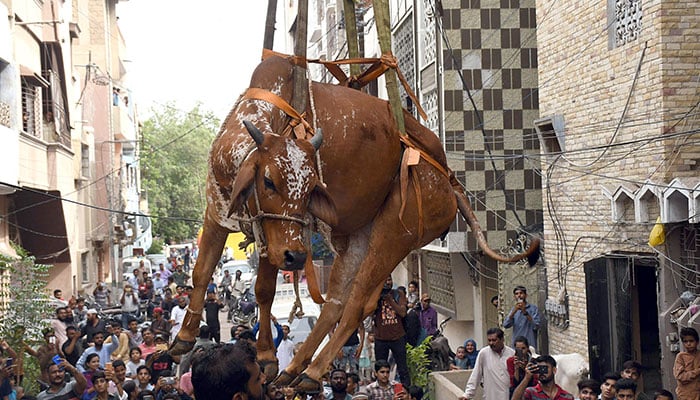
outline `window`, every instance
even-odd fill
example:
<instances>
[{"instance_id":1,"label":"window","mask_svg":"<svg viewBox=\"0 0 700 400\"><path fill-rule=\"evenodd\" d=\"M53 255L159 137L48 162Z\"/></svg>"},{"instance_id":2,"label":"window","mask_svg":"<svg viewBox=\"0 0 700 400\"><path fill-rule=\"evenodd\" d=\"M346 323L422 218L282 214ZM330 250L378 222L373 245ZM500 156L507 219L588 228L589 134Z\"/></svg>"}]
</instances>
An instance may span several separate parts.
<instances>
[{"instance_id":1,"label":"window","mask_svg":"<svg viewBox=\"0 0 700 400\"><path fill-rule=\"evenodd\" d=\"M541 144L542 152L545 154L555 154L560 153L565 150L564 141L564 119L562 115L556 115L536 120L535 119L534 124Z\"/></svg>"},{"instance_id":2,"label":"window","mask_svg":"<svg viewBox=\"0 0 700 400\"><path fill-rule=\"evenodd\" d=\"M31 84L23 79L21 87L22 89L22 127L24 132L35 137L42 138L41 109L41 92L40 88Z\"/></svg>"},{"instance_id":3,"label":"window","mask_svg":"<svg viewBox=\"0 0 700 400\"><path fill-rule=\"evenodd\" d=\"M84 252L82 253L81 254L81 269L82 279L83 283L88 282L89 282L89 273L88 264L89 254L88 252Z\"/></svg>"},{"instance_id":4,"label":"window","mask_svg":"<svg viewBox=\"0 0 700 400\"><path fill-rule=\"evenodd\" d=\"M608 0L609 30L610 48L614 48L622 46L637 39L640 36L642 28L642 0Z\"/></svg>"},{"instance_id":5,"label":"window","mask_svg":"<svg viewBox=\"0 0 700 400\"><path fill-rule=\"evenodd\" d=\"M81 144L81 178L89 178L90 176L89 150L89 146L85 144Z\"/></svg>"}]
</instances>

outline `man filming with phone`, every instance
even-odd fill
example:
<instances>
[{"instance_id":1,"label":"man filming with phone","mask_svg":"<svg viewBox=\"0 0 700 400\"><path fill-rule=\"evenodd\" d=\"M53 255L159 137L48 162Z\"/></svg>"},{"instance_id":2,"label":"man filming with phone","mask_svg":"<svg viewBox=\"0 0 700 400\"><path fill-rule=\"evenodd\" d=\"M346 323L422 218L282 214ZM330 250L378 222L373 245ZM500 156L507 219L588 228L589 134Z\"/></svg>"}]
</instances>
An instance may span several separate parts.
<instances>
[{"instance_id":1,"label":"man filming with phone","mask_svg":"<svg viewBox=\"0 0 700 400\"><path fill-rule=\"evenodd\" d=\"M66 399L80 399L87 385L87 381L84 375L64 359L59 357L55 357L52 363L44 368L48 377L49 388L41 392L37 396L37 400ZM65 376L66 371L70 372L74 379L66 383Z\"/></svg>"},{"instance_id":2,"label":"man filming with phone","mask_svg":"<svg viewBox=\"0 0 700 400\"><path fill-rule=\"evenodd\" d=\"M556 365L554 358L548 355L543 355L531 361L525 371L525 377L515 390L511 400L574 400L574 396L564 390L555 383ZM527 387L528 383L534 374L538 374L538 382L536 386L532 387Z\"/></svg>"},{"instance_id":3,"label":"man filming with phone","mask_svg":"<svg viewBox=\"0 0 700 400\"><path fill-rule=\"evenodd\" d=\"M502 323L504 328L513 328L512 336L514 339L520 336L524 336L533 347L537 350L537 335L541 322L541 317L538 308L533 304L527 302L527 289L523 286L518 285L514 288L513 292L516 303ZM515 348L515 339L512 344Z\"/></svg>"}]
</instances>

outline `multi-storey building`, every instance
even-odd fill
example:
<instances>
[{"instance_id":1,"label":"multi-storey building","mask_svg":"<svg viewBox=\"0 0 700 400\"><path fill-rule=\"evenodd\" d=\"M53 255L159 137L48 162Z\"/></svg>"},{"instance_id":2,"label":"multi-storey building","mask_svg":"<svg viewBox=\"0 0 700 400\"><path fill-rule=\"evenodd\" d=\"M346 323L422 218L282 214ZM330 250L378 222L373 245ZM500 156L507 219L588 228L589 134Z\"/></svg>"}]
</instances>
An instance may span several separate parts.
<instances>
[{"instance_id":1,"label":"multi-storey building","mask_svg":"<svg viewBox=\"0 0 700 400\"><path fill-rule=\"evenodd\" d=\"M550 347L553 352L578 352L589 357L593 377L621 368L623 361L634 358L644 364L644 390L676 387L671 371L675 353L679 350L678 329L682 326L700 326L700 317L689 310L689 302L699 303L700 287L698 217L700 192L698 166L700 151L697 142L698 67L700 22L697 17L700 4L674 0L645 1L637 0L578 2L537 0L540 118L536 123L541 142L545 213L546 262L550 270L549 293L562 295L549 303L552 307L563 306L562 327L550 330ZM658 217L665 226L665 244L654 247L648 244L649 235Z\"/></svg>"},{"instance_id":2,"label":"multi-storey building","mask_svg":"<svg viewBox=\"0 0 700 400\"><path fill-rule=\"evenodd\" d=\"M98 280L112 280L121 275L115 271L120 250L129 246L145 230L125 223L124 212L139 213L137 125L133 100L128 101L128 87L125 81L124 44L116 25L115 8L117 0L33 1L0 0L0 14L7 17L0 24L0 156L0 215L0 251L13 256L10 241L22 246L41 263L50 264L49 288L61 288L66 295L85 293Z\"/></svg>"},{"instance_id":3,"label":"multi-storey building","mask_svg":"<svg viewBox=\"0 0 700 400\"><path fill-rule=\"evenodd\" d=\"M464 185L491 246L508 252L517 250L529 234L541 230L542 214L539 169L539 145L533 121L538 119L537 89L536 27L534 1L441 1L396 0L390 2L393 53L403 74L429 116L423 123L435 132L444 143L450 166ZM503 311L508 311L514 283L527 283L531 289L531 301L544 303L545 295L538 292L541 268L530 268L526 263L503 266L481 255L473 236L461 217L457 217L446 238L411 254L395 273L396 282L419 281L424 291L431 293L433 305L444 316L453 316L446 333L458 343L471 336L484 343L486 329L501 323ZM309 57L327 59L347 58L344 26L348 21L343 11L343 2L334 0L309 1ZM380 57L372 1L356 3L362 57ZM386 98L385 81L381 78L367 89L370 93ZM499 310L493 307L489 299L498 294L506 303ZM321 68L312 70L314 79L329 80L329 75ZM285 9L285 21L292 22L296 11L294 4ZM405 90L400 89L405 109L414 110Z\"/></svg>"}]
</instances>

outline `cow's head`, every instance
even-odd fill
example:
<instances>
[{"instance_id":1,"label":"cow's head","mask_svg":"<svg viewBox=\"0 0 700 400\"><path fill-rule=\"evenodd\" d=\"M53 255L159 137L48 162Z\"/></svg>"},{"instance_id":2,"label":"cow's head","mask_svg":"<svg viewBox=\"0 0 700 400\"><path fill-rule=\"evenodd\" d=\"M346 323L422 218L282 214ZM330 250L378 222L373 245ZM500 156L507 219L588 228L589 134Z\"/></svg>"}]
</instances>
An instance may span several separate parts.
<instances>
[{"instance_id":1,"label":"cow's head","mask_svg":"<svg viewBox=\"0 0 700 400\"><path fill-rule=\"evenodd\" d=\"M333 201L317 176L315 164L315 153L321 145L322 139L320 131L309 141L292 139L269 133L264 134L248 121L244 121L245 126L257 147L241 165L233 185L229 215L239 210L247 200L252 216L264 213L262 224L270 263L286 270L302 269L312 250L305 245L311 241L304 235L309 232L302 221L311 222L308 217L309 213L331 225L335 225L337 219L335 206Z\"/></svg>"}]
</instances>

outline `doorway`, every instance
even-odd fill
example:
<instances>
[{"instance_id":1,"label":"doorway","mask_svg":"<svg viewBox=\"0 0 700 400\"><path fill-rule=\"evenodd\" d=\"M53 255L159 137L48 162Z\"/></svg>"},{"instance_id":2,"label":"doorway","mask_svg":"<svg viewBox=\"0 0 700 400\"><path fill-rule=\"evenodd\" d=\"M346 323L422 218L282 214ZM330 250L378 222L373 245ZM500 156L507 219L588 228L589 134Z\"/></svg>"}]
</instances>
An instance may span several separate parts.
<instances>
[{"instance_id":1,"label":"doorway","mask_svg":"<svg viewBox=\"0 0 700 400\"><path fill-rule=\"evenodd\" d=\"M662 387L660 366L661 356L658 321L657 282L657 261L654 257L640 254L616 254L603 257L584 263L584 270L586 281L589 357L592 377L600 380L605 373L613 371L620 371L624 362L628 360L638 360L645 368L639 384L647 394L651 394L654 390Z\"/></svg>"}]
</instances>

